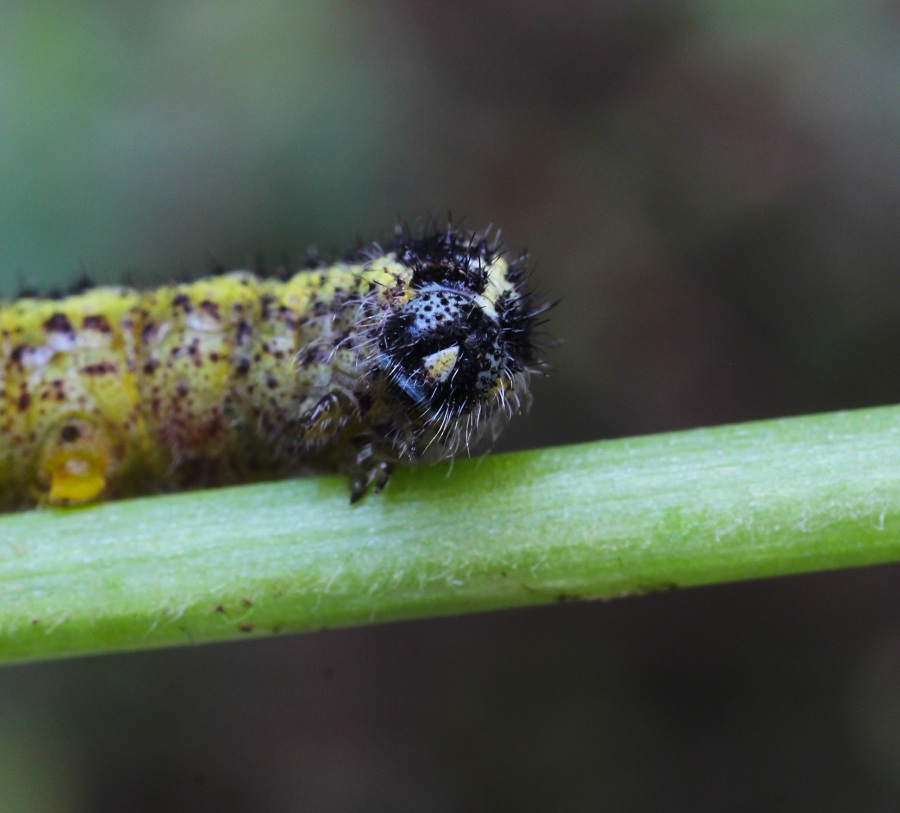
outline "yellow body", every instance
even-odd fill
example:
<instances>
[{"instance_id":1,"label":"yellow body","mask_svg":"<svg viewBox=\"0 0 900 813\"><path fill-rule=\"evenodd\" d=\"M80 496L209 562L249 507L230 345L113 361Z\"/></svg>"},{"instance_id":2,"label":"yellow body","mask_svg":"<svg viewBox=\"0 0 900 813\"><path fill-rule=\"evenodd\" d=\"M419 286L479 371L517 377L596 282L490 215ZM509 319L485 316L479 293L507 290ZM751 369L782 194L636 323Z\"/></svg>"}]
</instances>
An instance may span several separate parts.
<instances>
[{"instance_id":1,"label":"yellow body","mask_svg":"<svg viewBox=\"0 0 900 813\"><path fill-rule=\"evenodd\" d=\"M147 291L105 287L57 300L22 299L0 307L0 357L2 361L0 432L0 506L5 508L38 503L77 504L103 497L253 478L253 466L269 467L291 443L315 447L320 428L324 444L333 442L335 426L341 422L341 392L352 392L362 369L361 356L375 349L354 341L362 297L382 299L387 309L410 298L411 270L389 255L361 264L343 264L299 273L286 281L264 280L243 272Z\"/></svg>"}]
</instances>

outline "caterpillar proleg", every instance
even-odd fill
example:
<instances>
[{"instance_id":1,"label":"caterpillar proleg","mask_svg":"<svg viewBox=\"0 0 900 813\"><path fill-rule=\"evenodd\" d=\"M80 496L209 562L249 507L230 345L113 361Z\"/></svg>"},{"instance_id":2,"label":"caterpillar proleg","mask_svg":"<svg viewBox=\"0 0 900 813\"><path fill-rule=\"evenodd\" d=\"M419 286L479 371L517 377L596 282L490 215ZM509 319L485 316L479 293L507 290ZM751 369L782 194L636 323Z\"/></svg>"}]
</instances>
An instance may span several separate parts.
<instances>
[{"instance_id":1,"label":"caterpillar proleg","mask_svg":"<svg viewBox=\"0 0 900 813\"><path fill-rule=\"evenodd\" d=\"M532 333L541 308L527 291L523 258L509 259L494 238L449 227L417 235L398 229L391 245L363 249L332 265L301 270L284 279L266 279L242 270L145 291L124 287L96 287L62 298L23 298L0 306L2 369L0 431L0 506L8 508L40 504L72 505L116 497L262 479L311 470L341 470L349 476L352 500L385 486L395 465L449 457L495 435L507 418L528 404L528 377L540 367Z\"/></svg>"}]
</instances>

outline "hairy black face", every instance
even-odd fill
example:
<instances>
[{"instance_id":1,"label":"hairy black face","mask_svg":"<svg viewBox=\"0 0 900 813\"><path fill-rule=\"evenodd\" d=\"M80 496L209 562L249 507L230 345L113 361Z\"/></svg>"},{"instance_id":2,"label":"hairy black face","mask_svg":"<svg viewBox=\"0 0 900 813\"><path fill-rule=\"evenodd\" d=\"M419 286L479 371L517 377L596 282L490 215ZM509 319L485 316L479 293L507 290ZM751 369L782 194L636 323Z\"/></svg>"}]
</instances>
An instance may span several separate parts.
<instances>
[{"instance_id":1,"label":"hairy black face","mask_svg":"<svg viewBox=\"0 0 900 813\"><path fill-rule=\"evenodd\" d=\"M495 395L497 389L523 368L504 339L504 331L495 308L480 295L430 282L387 320L380 342L380 365L398 396L421 408L424 414L438 418L465 414Z\"/></svg>"}]
</instances>

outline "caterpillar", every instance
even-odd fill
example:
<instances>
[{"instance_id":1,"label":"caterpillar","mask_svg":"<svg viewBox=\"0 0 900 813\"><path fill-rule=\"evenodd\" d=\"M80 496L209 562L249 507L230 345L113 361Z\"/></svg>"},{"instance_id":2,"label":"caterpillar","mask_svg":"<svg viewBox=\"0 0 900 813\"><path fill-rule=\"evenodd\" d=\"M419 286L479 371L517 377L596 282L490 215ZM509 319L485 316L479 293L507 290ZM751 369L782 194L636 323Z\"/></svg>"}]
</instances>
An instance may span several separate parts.
<instances>
[{"instance_id":1,"label":"caterpillar","mask_svg":"<svg viewBox=\"0 0 900 813\"><path fill-rule=\"evenodd\" d=\"M240 270L153 289L94 287L60 298L21 298L0 306L0 413L0 505L5 509L38 505L67 506L132 495L258 480L315 470L338 470L349 476L351 501L383 488L397 465L450 457L497 433L508 418L529 404L528 378L541 367L533 332L543 308L528 292L525 255L511 260L489 234L465 232L449 226L415 235L398 227L390 244L355 250L333 265L314 266L268 279Z\"/></svg>"}]
</instances>

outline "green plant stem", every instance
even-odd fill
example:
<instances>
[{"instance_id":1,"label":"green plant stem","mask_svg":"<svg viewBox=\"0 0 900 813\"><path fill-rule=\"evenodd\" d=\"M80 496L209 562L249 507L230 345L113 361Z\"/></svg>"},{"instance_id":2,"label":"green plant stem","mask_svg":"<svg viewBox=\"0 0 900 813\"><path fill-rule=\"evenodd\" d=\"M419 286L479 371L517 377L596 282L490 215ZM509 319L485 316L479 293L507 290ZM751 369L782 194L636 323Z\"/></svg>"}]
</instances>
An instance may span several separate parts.
<instances>
[{"instance_id":1,"label":"green plant stem","mask_svg":"<svg viewBox=\"0 0 900 813\"><path fill-rule=\"evenodd\" d=\"M384 494L351 506L343 478L322 477L117 502L81 509L33 511L0 516L0 661L195 643L257 635L625 594L900 560L900 408L892 407L715 428L482 458L398 473Z\"/></svg>"}]
</instances>

